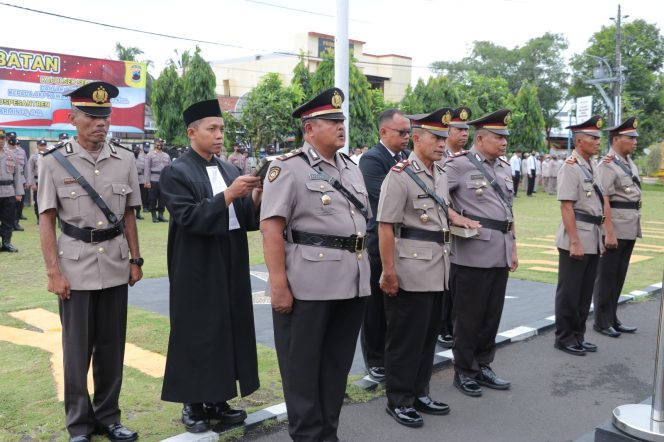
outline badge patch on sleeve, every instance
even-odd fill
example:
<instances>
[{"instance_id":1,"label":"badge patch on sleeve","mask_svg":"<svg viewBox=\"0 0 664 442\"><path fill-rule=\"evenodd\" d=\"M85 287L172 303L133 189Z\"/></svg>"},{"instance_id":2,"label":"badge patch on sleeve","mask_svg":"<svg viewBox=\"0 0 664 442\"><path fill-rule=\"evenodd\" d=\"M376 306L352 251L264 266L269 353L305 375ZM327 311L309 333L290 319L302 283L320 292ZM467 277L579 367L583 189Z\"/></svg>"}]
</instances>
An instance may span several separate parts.
<instances>
[{"instance_id":1,"label":"badge patch on sleeve","mask_svg":"<svg viewBox=\"0 0 664 442\"><path fill-rule=\"evenodd\" d=\"M274 182L272 181L276 180L280 173L281 169L280 167L276 166L274 166L269 170L268 177L269 182Z\"/></svg>"}]
</instances>

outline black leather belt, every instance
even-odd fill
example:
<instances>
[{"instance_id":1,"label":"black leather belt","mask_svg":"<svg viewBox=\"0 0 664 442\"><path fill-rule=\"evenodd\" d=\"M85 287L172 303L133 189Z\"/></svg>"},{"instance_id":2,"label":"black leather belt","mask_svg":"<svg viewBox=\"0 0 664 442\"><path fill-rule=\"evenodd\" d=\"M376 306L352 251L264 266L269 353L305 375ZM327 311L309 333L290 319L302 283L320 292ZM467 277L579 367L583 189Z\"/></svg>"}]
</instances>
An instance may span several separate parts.
<instances>
[{"instance_id":1,"label":"black leather belt","mask_svg":"<svg viewBox=\"0 0 664 442\"><path fill-rule=\"evenodd\" d=\"M153 174L159 174L162 172L160 171L150 171L152 175Z\"/></svg>"},{"instance_id":2,"label":"black leather belt","mask_svg":"<svg viewBox=\"0 0 664 442\"><path fill-rule=\"evenodd\" d=\"M626 202L614 201L610 201L610 208L627 209L632 209L637 210L641 209L642 205L642 201L640 200L637 202Z\"/></svg>"},{"instance_id":3,"label":"black leather belt","mask_svg":"<svg viewBox=\"0 0 664 442\"><path fill-rule=\"evenodd\" d=\"M62 221L61 222L61 231L68 236L89 243L96 243L109 240L123 233L124 229L123 221L118 222L115 226L105 229L96 229L88 227L84 228L80 228Z\"/></svg>"},{"instance_id":4,"label":"black leather belt","mask_svg":"<svg viewBox=\"0 0 664 442\"><path fill-rule=\"evenodd\" d=\"M0 182L0 186L11 185L15 184L13 180L1 180Z\"/></svg>"},{"instance_id":5,"label":"black leather belt","mask_svg":"<svg viewBox=\"0 0 664 442\"><path fill-rule=\"evenodd\" d=\"M482 228L486 228L499 231L503 233L507 233L511 231L513 225L513 221L507 220L502 221L491 219L486 218L470 214L464 211L462 214L468 218L480 222L482 226Z\"/></svg>"},{"instance_id":6,"label":"black leather belt","mask_svg":"<svg viewBox=\"0 0 664 442\"><path fill-rule=\"evenodd\" d=\"M348 237L344 237L324 234L303 232L294 230L291 231L292 235L293 243L304 245L308 245L345 250L352 252L360 252L366 248L366 237L364 236L352 235Z\"/></svg>"},{"instance_id":7,"label":"black leather belt","mask_svg":"<svg viewBox=\"0 0 664 442\"><path fill-rule=\"evenodd\" d=\"M429 231L415 228L411 228L401 227L400 232L398 236L403 239L410 239L424 241L435 242L441 244L450 244L450 232L448 229L444 229L441 231Z\"/></svg>"},{"instance_id":8,"label":"black leather belt","mask_svg":"<svg viewBox=\"0 0 664 442\"><path fill-rule=\"evenodd\" d=\"M602 225L604 223L605 217L603 216L595 216L587 214L582 212L574 211L576 220L590 223L598 225Z\"/></svg>"}]
</instances>

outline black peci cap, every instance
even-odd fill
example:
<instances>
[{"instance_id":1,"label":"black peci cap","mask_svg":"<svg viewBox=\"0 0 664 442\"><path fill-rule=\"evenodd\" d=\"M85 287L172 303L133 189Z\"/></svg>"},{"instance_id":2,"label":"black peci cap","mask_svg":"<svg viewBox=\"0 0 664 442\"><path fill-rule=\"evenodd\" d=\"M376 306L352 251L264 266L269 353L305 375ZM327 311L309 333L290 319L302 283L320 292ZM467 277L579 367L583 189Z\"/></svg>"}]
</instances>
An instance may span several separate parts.
<instances>
[{"instance_id":1,"label":"black peci cap","mask_svg":"<svg viewBox=\"0 0 664 442\"><path fill-rule=\"evenodd\" d=\"M221 117L222 113L218 99L211 99L209 100L201 101L193 104L186 109L183 113L184 122L188 127L191 123L206 117Z\"/></svg>"},{"instance_id":2,"label":"black peci cap","mask_svg":"<svg viewBox=\"0 0 664 442\"><path fill-rule=\"evenodd\" d=\"M47 141L45 139L41 139L37 141L37 145L47 145Z\"/></svg>"},{"instance_id":3,"label":"black peci cap","mask_svg":"<svg viewBox=\"0 0 664 442\"><path fill-rule=\"evenodd\" d=\"M61 140L69 139L69 135L66 133L61 133L58 135L58 139Z\"/></svg>"},{"instance_id":4,"label":"black peci cap","mask_svg":"<svg viewBox=\"0 0 664 442\"><path fill-rule=\"evenodd\" d=\"M67 93L62 94L70 97L71 103L74 107L91 116L98 117L107 117L111 115L112 109L111 99L117 97L119 93L118 88L108 82L96 81L87 84Z\"/></svg>"},{"instance_id":5,"label":"black peci cap","mask_svg":"<svg viewBox=\"0 0 664 442\"><path fill-rule=\"evenodd\" d=\"M419 128L424 129L437 136L448 138L448 126L452 116L452 108L441 108L430 113L411 115L406 115L411 121L413 128Z\"/></svg>"},{"instance_id":6,"label":"black peci cap","mask_svg":"<svg viewBox=\"0 0 664 442\"><path fill-rule=\"evenodd\" d=\"M336 87L325 90L309 101L301 105L293 111L292 116L295 118L299 118L303 121L314 118L332 120L346 120L341 108L345 98L342 90Z\"/></svg>"},{"instance_id":7,"label":"black peci cap","mask_svg":"<svg viewBox=\"0 0 664 442\"><path fill-rule=\"evenodd\" d=\"M507 129L508 124L511 119L511 111L505 108L486 115L477 119L468 122L468 125L474 126L477 129L485 129L498 135L507 136L511 135Z\"/></svg>"}]
</instances>

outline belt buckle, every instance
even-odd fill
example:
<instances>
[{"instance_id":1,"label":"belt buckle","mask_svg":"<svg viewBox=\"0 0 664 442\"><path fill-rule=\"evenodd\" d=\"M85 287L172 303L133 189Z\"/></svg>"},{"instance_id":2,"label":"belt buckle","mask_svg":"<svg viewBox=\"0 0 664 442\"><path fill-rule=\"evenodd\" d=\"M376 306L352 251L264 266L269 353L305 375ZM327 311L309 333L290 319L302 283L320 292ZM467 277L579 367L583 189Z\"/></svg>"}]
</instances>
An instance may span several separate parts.
<instances>
[{"instance_id":1,"label":"belt buckle","mask_svg":"<svg viewBox=\"0 0 664 442\"><path fill-rule=\"evenodd\" d=\"M95 241L94 235L97 230L98 232L98 229L91 229L90 231L89 229L90 235L90 243L95 244L99 242L100 241Z\"/></svg>"},{"instance_id":2,"label":"belt buckle","mask_svg":"<svg viewBox=\"0 0 664 442\"><path fill-rule=\"evenodd\" d=\"M637 203L637 209L641 209L642 207L642 200L639 200Z\"/></svg>"},{"instance_id":3,"label":"belt buckle","mask_svg":"<svg viewBox=\"0 0 664 442\"><path fill-rule=\"evenodd\" d=\"M601 217L600 225L603 225L605 221L605 217L603 214Z\"/></svg>"},{"instance_id":4,"label":"belt buckle","mask_svg":"<svg viewBox=\"0 0 664 442\"><path fill-rule=\"evenodd\" d=\"M513 226L513 221L509 220L508 219L506 227L506 231L503 233L507 233L511 231Z\"/></svg>"},{"instance_id":5,"label":"belt buckle","mask_svg":"<svg viewBox=\"0 0 664 442\"><path fill-rule=\"evenodd\" d=\"M450 242L450 230L446 229L444 229L442 230L443 242L445 244L449 244Z\"/></svg>"},{"instance_id":6,"label":"belt buckle","mask_svg":"<svg viewBox=\"0 0 664 442\"><path fill-rule=\"evenodd\" d=\"M364 250L365 246L365 236L355 235L355 252L361 252Z\"/></svg>"}]
</instances>

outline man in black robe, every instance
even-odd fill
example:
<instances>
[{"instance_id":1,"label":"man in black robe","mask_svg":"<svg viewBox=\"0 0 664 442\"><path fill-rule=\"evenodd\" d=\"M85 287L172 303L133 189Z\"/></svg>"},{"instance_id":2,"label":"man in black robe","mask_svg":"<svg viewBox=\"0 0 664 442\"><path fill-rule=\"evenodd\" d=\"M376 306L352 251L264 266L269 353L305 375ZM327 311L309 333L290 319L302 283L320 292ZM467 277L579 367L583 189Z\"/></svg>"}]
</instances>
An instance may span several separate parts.
<instances>
[{"instance_id":1,"label":"man in black robe","mask_svg":"<svg viewBox=\"0 0 664 442\"><path fill-rule=\"evenodd\" d=\"M162 172L160 183L171 218L169 229L167 253L170 288L170 314L171 330L161 400L183 403L182 421L188 432L201 432L209 430L212 419L227 424L241 423L246 417L246 411L230 407L226 401L237 396L236 381L239 381L241 396L247 396L259 388L256 347L246 231L258 229L258 209L261 198L260 178L247 175L240 176L237 168L216 158L223 145L224 124L218 102L214 99L196 103L184 111L184 119L192 148Z\"/></svg>"}]
</instances>

